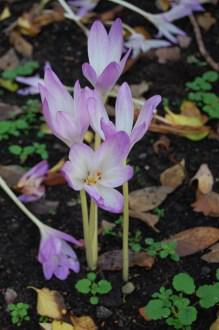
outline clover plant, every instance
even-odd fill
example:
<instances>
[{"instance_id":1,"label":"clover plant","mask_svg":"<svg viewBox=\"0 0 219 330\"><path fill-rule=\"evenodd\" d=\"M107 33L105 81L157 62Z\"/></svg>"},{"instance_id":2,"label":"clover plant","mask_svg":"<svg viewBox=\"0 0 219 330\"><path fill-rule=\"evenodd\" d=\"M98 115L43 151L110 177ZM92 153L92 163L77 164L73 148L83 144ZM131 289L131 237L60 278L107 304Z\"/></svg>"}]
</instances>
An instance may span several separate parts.
<instances>
[{"instance_id":1,"label":"clover plant","mask_svg":"<svg viewBox=\"0 0 219 330\"><path fill-rule=\"evenodd\" d=\"M9 304L7 309L10 314L12 323L17 326L21 326L24 321L26 321L30 320L30 318L28 314L28 311L30 307L30 305L25 303L20 302L16 304Z\"/></svg>"},{"instance_id":2,"label":"clover plant","mask_svg":"<svg viewBox=\"0 0 219 330\"><path fill-rule=\"evenodd\" d=\"M36 143L36 142L31 145L23 147L19 145L11 145L9 148L10 153L19 157L20 158L20 162L23 163L27 160L28 157L35 154L40 155L41 158L43 159L47 159L48 157L48 153L46 147L46 145L44 144Z\"/></svg>"},{"instance_id":3,"label":"clover plant","mask_svg":"<svg viewBox=\"0 0 219 330\"><path fill-rule=\"evenodd\" d=\"M99 303L99 299L98 295L103 295L108 293L112 290L112 286L110 282L106 280L101 280L97 281L96 278L96 274L93 272L89 272L91 273L88 273L86 278L80 280L76 283L75 287L77 291L83 294L90 294L90 296L89 300L92 305L95 305Z\"/></svg>"}]
</instances>

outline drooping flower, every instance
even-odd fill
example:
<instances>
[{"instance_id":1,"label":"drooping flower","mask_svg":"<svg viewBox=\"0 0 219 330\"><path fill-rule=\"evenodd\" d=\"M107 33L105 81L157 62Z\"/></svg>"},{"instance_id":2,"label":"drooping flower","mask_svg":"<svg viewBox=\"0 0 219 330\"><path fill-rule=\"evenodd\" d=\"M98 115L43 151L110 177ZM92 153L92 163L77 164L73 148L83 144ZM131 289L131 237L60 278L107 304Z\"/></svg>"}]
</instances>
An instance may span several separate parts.
<instances>
[{"instance_id":1,"label":"drooping flower","mask_svg":"<svg viewBox=\"0 0 219 330\"><path fill-rule=\"evenodd\" d=\"M40 224L39 228L41 233L41 238L39 250L38 255L38 261L42 264L44 276L48 280L54 275L61 280L63 280L67 278L71 270L78 273L80 269L80 265L76 254L69 244L67 242L71 243L78 246L82 246L82 243L73 237L58 230L52 228L46 225Z\"/></svg>"},{"instance_id":2,"label":"drooping flower","mask_svg":"<svg viewBox=\"0 0 219 330\"><path fill-rule=\"evenodd\" d=\"M116 19L111 28L108 35L104 25L99 21L95 21L91 28L88 39L88 52L89 62L82 65L83 74L96 89L104 93L110 90L116 82L122 73L130 52L129 50L125 56L121 59L123 49L123 45L122 24L120 19Z\"/></svg>"},{"instance_id":3,"label":"drooping flower","mask_svg":"<svg viewBox=\"0 0 219 330\"><path fill-rule=\"evenodd\" d=\"M45 159L37 164L21 177L16 186L17 189L22 193L19 197L20 200L25 203L28 202L32 202L37 200L41 198L45 193L45 188L43 184L42 183L47 173L49 168L48 163Z\"/></svg>"},{"instance_id":4,"label":"drooping flower","mask_svg":"<svg viewBox=\"0 0 219 330\"><path fill-rule=\"evenodd\" d=\"M140 55L141 52L144 53L148 52L150 49L157 48L166 47L170 46L170 43L167 41L163 40L149 39L145 39L145 37L140 33L133 33L125 43L125 46L130 49L132 49L132 57L135 58Z\"/></svg>"},{"instance_id":5,"label":"drooping flower","mask_svg":"<svg viewBox=\"0 0 219 330\"><path fill-rule=\"evenodd\" d=\"M73 6L74 7L78 8L77 15L77 16L81 17L85 16L88 12L94 9L99 1L100 0L71 0L70 2L69 0L69 5Z\"/></svg>"},{"instance_id":6,"label":"drooping flower","mask_svg":"<svg viewBox=\"0 0 219 330\"><path fill-rule=\"evenodd\" d=\"M47 68L45 71L45 75L43 83L39 85L41 97L43 105L43 113L49 127L55 135L69 146L75 143L82 142L84 134L87 130L89 125L89 117L87 111L87 97L93 94L89 88L82 89L80 86L79 81L76 82L74 88L74 100L71 96L51 68Z\"/></svg>"},{"instance_id":7,"label":"drooping flower","mask_svg":"<svg viewBox=\"0 0 219 330\"><path fill-rule=\"evenodd\" d=\"M96 97L91 99L88 104L88 108L90 116L90 122L93 129L100 135L102 139L107 139L114 134L119 131L123 131L127 133L130 139L130 143L129 150L133 147L133 145L141 139L144 135L148 129L152 119L154 113L157 107L161 101L161 97L157 95L150 98L145 102L138 116L138 117L136 122L134 126L134 106L130 89L127 83L123 83L119 90L118 95L116 100L115 111L115 125L109 119L106 111L100 98L96 94Z\"/></svg>"},{"instance_id":8,"label":"drooping flower","mask_svg":"<svg viewBox=\"0 0 219 330\"><path fill-rule=\"evenodd\" d=\"M84 144L76 144L71 147L69 157L69 161L66 162L62 170L70 187L76 190L80 190L84 189L100 208L116 213L120 213L123 208L123 197L121 193L114 189L130 179L133 175L133 171L132 167L124 165L123 161L127 156L129 145L129 140L128 135L124 132L118 132L102 143L98 149L94 151L88 146Z\"/></svg>"}]
</instances>

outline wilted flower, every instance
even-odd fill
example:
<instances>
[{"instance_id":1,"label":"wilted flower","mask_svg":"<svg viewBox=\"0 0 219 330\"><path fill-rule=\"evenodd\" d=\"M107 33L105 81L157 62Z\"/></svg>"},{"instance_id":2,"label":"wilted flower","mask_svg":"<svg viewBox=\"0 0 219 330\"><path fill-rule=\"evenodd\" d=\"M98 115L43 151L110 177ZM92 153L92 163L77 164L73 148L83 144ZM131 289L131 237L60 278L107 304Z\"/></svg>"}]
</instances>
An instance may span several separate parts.
<instances>
[{"instance_id":1,"label":"wilted flower","mask_svg":"<svg viewBox=\"0 0 219 330\"><path fill-rule=\"evenodd\" d=\"M28 77L24 77L18 76L16 77L16 81L21 83L24 84L29 85L29 87L27 87L19 89L17 93L21 95L32 95L39 94L39 86L40 82L41 84L43 83L43 79L41 79L39 75L34 75L36 76Z\"/></svg>"},{"instance_id":2,"label":"wilted flower","mask_svg":"<svg viewBox=\"0 0 219 330\"><path fill-rule=\"evenodd\" d=\"M134 120L134 107L131 92L129 87L127 83L123 83L119 90L119 92L116 100L115 111L115 125L109 120L108 116L104 107L99 97L94 98L89 101L88 107L91 120L91 126L103 139L107 139L114 134L119 131L123 131L127 133L130 139L130 144L129 149L131 149L135 143L139 141L144 135L148 129L152 119L154 113L158 105L161 101L161 97L158 95L152 97L145 102L141 110L134 127L133 128Z\"/></svg>"},{"instance_id":3,"label":"wilted flower","mask_svg":"<svg viewBox=\"0 0 219 330\"><path fill-rule=\"evenodd\" d=\"M88 39L88 52L89 62L82 65L83 74L96 89L102 92L106 92L110 90L116 82L121 74L123 70L129 55L130 51L128 51L121 61L123 46L122 24L120 19L117 19L113 24L108 34L103 24L99 21L94 22L91 28Z\"/></svg>"},{"instance_id":4,"label":"wilted flower","mask_svg":"<svg viewBox=\"0 0 219 330\"><path fill-rule=\"evenodd\" d=\"M80 269L80 265L76 254L69 244L66 242L69 242L78 246L82 246L82 243L71 236L60 231L54 229L46 225L40 224L39 228L41 233L41 238L38 256L38 261L42 264L43 268L43 272L46 279L50 279L54 275L58 278L62 280L66 279L68 277L70 270L78 273Z\"/></svg>"},{"instance_id":5,"label":"wilted flower","mask_svg":"<svg viewBox=\"0 0 219 330\"><path fill-rule=\"evenodd\" d=\"M84 134L87 130L89 125L89 117L87 111L87 106L86 104L88 95L89 96L93 94L89 88L81 89L79 82L76 82L74 88L74 100L53 71L48 67L45 71L45 75L43 83L39 85L41 97L43 105L43 113L49 127L55 135L69 146L75 143L82 142Z\"/></svg>"},{"instance_id":6,"label":"wilted flower","mask_svg":"<svg viewBox=\"0 0 219 330\"><path fill-rule=\"evenodd\" d=\"M19 196L19 199L23 202L32 202L37 200L41 198L45 193L45 188L43 184L42 183L45 177L48 172L48 163L45 159L36 165L21 177L16 186L16 188L23 194Z\"/></svg>"},{"instance_id":7,"label":"wilted flower","mask_svg":"<svg viewBox=\"0 0 219 330\"><path fill-rule=\"evenodd\" d=\"M66 162L62 170L70 187L71 187L75 190L85 190L100 208L116 213L120 213L123 208L123 197L121 193L114 189L130 179L133 175L133 171L132 167L124 165L123 161L127 156L129 145L129 138L125 132L118 132L101 144L99 148L95 151L94 151L88 146L84 144L76 144L71 147L69 158L70 160Z\"/></svg>"},{"instance_id":8,"label":"wilted flower","mask_svg":"<svg viewBox=\"0 0 219 330\"><path fill-rule=\"evenodd\" d=\"M69 1L69 4L74 7L78 8L77 15L78 16L82 17L84 16L90 11L95 8L99 0L73 0Z\"/></svg>"},{"instance_id":9,"label":"wilted flower","mask_svg":"<svg viewBox=\"0 0 219 330\"><path fill-rule=\"evenodd\" d=\"M140 33L133 33L125 43L125 46L128 48L132 49L132 57L135 58L142 52L145 53L154 48L168 47L171 44L167 41L163 40L149 39L145 39L145 37Z\"/></svg>"}]
</instances>

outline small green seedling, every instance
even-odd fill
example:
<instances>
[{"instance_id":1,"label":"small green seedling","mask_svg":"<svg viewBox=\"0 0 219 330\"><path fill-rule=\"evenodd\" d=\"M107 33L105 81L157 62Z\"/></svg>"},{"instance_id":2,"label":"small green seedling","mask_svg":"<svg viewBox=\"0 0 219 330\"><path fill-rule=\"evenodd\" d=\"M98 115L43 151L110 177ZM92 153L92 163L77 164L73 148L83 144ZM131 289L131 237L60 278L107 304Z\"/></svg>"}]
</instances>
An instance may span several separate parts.
<instances>
[{"instance_id":1,"label":"small green seedling","mask_svg":"<svg viewBox=\"0 0 219 330\"><path fill-rule=\"evenodd\" d=\"M83 294L90 294L90 298L89 300L92 305L96 305L99 303L99 299L98 295L103 295L108 293L112 290L112 286L110 282L106 280L104 280L96 281L96 274L93 272L89 272L91 273L88 273L86 278L80 280L76 283L75 287L77 291Z\"/></svg>"},{"instance_id":2,"label":"small green seedling","mask_svg":"<svg viewBox=\"0 0 219 330\"><path fill-rule=\"evenodd\" d=\"M30 156L36 154L41 155L39 156L43 159L48 159L48 153L45 144L35 143L31 144L33 145L22 147L19 145L11 145L9 148L9 152L13 154L14 155L19 156L21 164L22 163L24 163L27 159Z\"/></svg>"},{"instance_id":3,"label":"small green seedling","mask_svg":"<svg viewBox=\"0 0 219 330\"><path fill-rule=\"evenodd\" d=\"M22 302L15 304L9 304L7 309L10 314L11 318L12 325L13 324L17 326L21 326L24 321L26 321L30 320L30 318L28 314L28 310L29 310L30 306L29 304L21 303Z\"/></svg>"},{"instance_id":4,"label":"small green seedling","mask_svg":"<svg viewBox=\"0 0 219 330\"><path fill-rule=\"evenodd\" d=\"M133 236L129 237L129 246L133 252L139 252L143 250L143 248L140 242L142 239L142 234L140 230L137 230Z\"/></svg>"},{"instance_id":5,"label":"small green seedling","mask_svg":"<svg viewBox=\"0 0 219 330\"><path fill-rule=\"evenodd\" d=\"M191 91L188 94L188 99L194 102L199 106L200 106L202 110L208 114L210 118L214 119L218 119L219 117L219 100L218 96L214 93L212 91L213 87L213 83L217 82L219 78L219 76L218 72L212 71L208 71L201 76L202 77L197 77L191 82L186 83L186 87Z\"/></svg>"},{"instance_id":6,"label":"small green seedling","mask_svg":"<svg viewBox=\"0 0 219 330\"><path fill-rule=\"evenodd\" d=\"M27 76L32 74L35 70L39 68L39 64L37 61L33 61L31 60L21 64L12 69L5 70L1 75L2 78L6 79L13 80L18 76Z\"/></svg>"},{"instance_id":7,"label":"small green seedling","mask_svg":"<svg viewBox=\"0 0 219 330\"><path fill-rule=\"evenodd\" d=\"M191 326L197 318L197 310L196 305L199 304L201 308L207 309L212 307L219 303L219 281L211 285L202 285L196 291L196 286L193 278L188 273L180 273L175 275L172 281L172 288L168 289L161 287L159 291L153 294L151 299L145 307L145 315L152 320L159 320L164 319L167 325L171 326L176 329L191 330ZM219 280L219 270L217 270L216 275L217 280ZM193 306L190 297L193 296L194 305ZM194 302L194 298L199 301Z\"/></svg>"},{"instance_id":8,"label":"small green seedling","mask_svg":"<svg viewBox=\"0 0 219 330\"><path fill-rule=\"evenodd\" d=\"M177 262L180 258L178 254L176 252L176 243L174 242L155 242L154 239L150 238L146 238L148 239L145 239L145 244L149 245L148 246L146 249L146 252L150 255L155 257L159 257L162 259L164 259L168 257L172 260Z\"/></svg>"},{"instance_id":9,"label":"small green seedling","mask_svg":"<svg viewBox=\"0 0 219 330\"><path fill-rule=\"evenodd\" d=\"M165 214L165 209L164 208L160 208L158 207L154 209L153 212L155 214L160 218L158 219L164 218Z\"/></svg>"},{"instance_id":10,"label":"small green seedling","mask_svg":"<svg viewBox=\"0 0 219 330\"><path fill-rule=\"evenodd\" d=\"M115 233L114 228L104 228L103 233L104 237L105 236L109 235L107 236L121 237L121 232L116 232ZM123 218L121 215L114 223L117 225L122 225L123 219Z\"/></svg>"},{"instance_id":11,"label":"small green seedling","mask_svg":"<svg viewBox=\"0 0 219 330\"><path fill-rule=\"evenodd\" d=\"M194 55L189 55L187 58L187 63L196 65L200 67L207 66L207 63L206 62L201 60Z\"/></svg>"}]
</instances>

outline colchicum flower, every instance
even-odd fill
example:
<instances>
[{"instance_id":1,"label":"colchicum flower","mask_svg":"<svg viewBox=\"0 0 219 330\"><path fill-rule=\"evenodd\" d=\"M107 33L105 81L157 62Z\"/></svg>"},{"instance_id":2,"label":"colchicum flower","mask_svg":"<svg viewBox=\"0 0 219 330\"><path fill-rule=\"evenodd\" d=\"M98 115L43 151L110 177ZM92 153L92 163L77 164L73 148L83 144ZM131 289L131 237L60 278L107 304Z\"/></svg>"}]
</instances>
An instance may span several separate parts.
<instances>
[{"instance_id":1,"label":"colchicum flower","mask_svg":"<svg viewBox=\"0 0 219 330\"><path fill-rule=\"evenodd\" d=\"M114 189L130 179L133 175L133 171L132 167L124 165L123 162L127 156L129 145L129 138L125 132L118 132L102 143L98 149L94 151L88 146L84 144L76 144L71 147L69 158L70 160L66 162L62 169L63 172L70 187L76 190L85 190L100 208L116 213L120 213L123 208L123 197L121 193Z\"/></svg>"},{"instance_id":2,"label":"colchicum flower","mask_svg":"<svg viewBox=\"0 0 219 330\"><path fill-rule=\"evenodd\" d=\"M48 280L54 275L61 280L63 280L67 278L71 270L78 273L80 269L80 265L76 254L69 244L67 242L71 243L78 246L82 246L82 243L71 236L41 223L39 227L41 234L41 238L38 256L38 261L42 264L44 276Z\"/></svg>"},{"instance_id":3,"label":"colchicum flower","mask_svg":"<svg viewBox=\"0 0 219 330\"><path fill-rule=\"evenodd\" d=\"M45 75L43 83L39 85L41 97L43 105L43 113L49 127L56 136L70 147L72 144L82 142L84 134L87 130L89 125L89 117L87 111L87 97L93 94L89 88L81 89L79 82L76 82L74 88L74 100L65 87L60 81L54 72L49 67L45 71Z\"/></svg>"},{"instance_id":4,"label":"colchicum flower","mask_svg":"<svg viewBox=\"0 0 219 330\"><path fill-rule=\"evenodd\" d=\"M145 39L145 37L140 33L133 33L125 43L125 46L130 49L132 49L132 57L135 58L140 55L141 52L144 53L148 52L151 49L157 48L166 47L170 46L170 43L167 41L163 40L149 39Z\"/></svg>"},{"instance_id":5,"label":"colchicum flower","mask_svg":"<svg viewBox=\"0 0 219 330\"><path fill-rule=\"evenodd\" d=\"M129 150L133 147L133 145L141 139L144 135L148 129L152 119L154 113L157 107L161 101L161 96L157 95L150 98L145 102L140 112L134 127L133 128L134 120L134 106L130 89L127 83L123 83L119 90L118 95L116 100L115 111L115 126L109 119L107 113L102 103L100 98L96 97L97 98L90 99L88 106L92 128L103 138L101 139L107 139L114 134L119 131L123 131L127 133L130 139L130 143Z\"/></svg>"},{"instance_id":6,"label":"colchicum flower","mask_svg":"<svg viewBox=\"0 0 219 330\"><path fill-rule=\"evenodd\" d=\"M90 11L94 9L99 1L100 0L71 0L70 2L69 0L69 5L70 5L74 7L78 8L77 15L78 16L82 17L84 16Z\"/></svg>"},{"instance_id":7,"label":"colchicum flower","mask_svg":"<svg viewBox=\"0 0 219 330\"><path fill-rule=\"evenodd\" d=\"M17 76L16 79L17 82L28 85L29 87L22 88L17 91L18 94L21 95L25 96L28 95L32 95L39 94L39 84L41 84L43 83L43 79L41 79L39 75L34 75L36 76L29 77L25 77Z\"/></svg>"},{"instance_id":8,"label":"colchicum flower","mask_svg":"<svg viewBox=\"0 0 219 330\"><path fill-rule=\"evenodd\" d=\"M41 198L45 193L45 188L43 184L42 183L44 179L48 172L49 167L47 161L43 160L36 165L21 177L16 186L17 189L23 194L19 196L20 200L25 203L28 202L32 202L37 200Z\"/></svg>"},{"instance_id":9,"label":"colchicum flower","mask_svg":"<svg viewBox=\"0 0 219 330\"><path fill-rule=\"evenodd\" d=\"M129 50L121 61L121 58L123 49L123 45L122 24L120 19L117 19L113 24L108 34L103 24L99 21L94 22L91 28L88 39L88 52L89 62L82 65L83 74L96 89L104 93L110 90L116 82L122 73L130 52Z\"/></svg>"}]
</instances>

